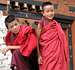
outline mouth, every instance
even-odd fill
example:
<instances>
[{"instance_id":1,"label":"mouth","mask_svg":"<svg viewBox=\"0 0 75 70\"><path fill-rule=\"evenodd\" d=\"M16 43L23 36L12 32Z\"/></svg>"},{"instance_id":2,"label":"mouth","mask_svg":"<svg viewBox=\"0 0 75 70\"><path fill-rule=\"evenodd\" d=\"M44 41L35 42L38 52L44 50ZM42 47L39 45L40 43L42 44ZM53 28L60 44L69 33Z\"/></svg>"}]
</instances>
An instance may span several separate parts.
<instances>
[{"instance_id":1,"label":"mouth","mask_svg":"<svg viewBox=\"0 0 75 70\"><path fill-rule=\"evenodd\" d=\"M48 16L49 19L51 19L55 16Z\"/></svg>"}]
</instances>

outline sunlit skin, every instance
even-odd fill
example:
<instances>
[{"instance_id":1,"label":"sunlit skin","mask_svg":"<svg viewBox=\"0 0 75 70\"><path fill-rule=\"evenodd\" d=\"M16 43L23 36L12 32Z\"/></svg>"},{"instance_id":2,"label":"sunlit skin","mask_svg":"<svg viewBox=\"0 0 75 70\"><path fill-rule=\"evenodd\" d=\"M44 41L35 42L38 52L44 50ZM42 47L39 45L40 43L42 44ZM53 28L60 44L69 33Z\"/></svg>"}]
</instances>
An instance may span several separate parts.
<instances>
[{"instance_id":1,"label":"sunlit skin","mask_svg":"<svg viewBox=\"0 0 75 70\"><path fill-rule=\"evenodd\" d=\"M46 5L48 6L44 6L43 9L43 16L47 17L46 18L51 20L52 18L53 20L54 14L54 6L52 5Z\"/></svg>"}]
</instances>

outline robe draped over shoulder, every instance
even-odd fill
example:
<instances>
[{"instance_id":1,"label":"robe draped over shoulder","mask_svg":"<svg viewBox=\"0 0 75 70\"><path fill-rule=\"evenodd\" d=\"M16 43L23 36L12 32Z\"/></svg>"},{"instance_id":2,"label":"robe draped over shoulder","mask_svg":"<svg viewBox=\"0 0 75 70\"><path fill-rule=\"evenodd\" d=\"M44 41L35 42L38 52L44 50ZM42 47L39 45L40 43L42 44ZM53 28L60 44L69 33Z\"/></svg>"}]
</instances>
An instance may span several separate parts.
<instances>
[{"instance_id":1,"label":"robe draped over shoulder","mask_svg":"<svg viewBox=\"0 0 75 70\"><path fill-rule=\"evenodd\" d=\"M40 37L40 43L39 41L40 45L40 52L42 57L43 63L39 65L39 69L42 70L67 70L67 66L69 62L69 52L68 45L65 34L62 29L60 25L57 21L53 20L49 22L46 22L45 19L43 19L40 24L42 28L41 34Z\"/></svg>"},{"instance_id":2,"label":"robe draped over shoulder","mask_svg":"<svg viewBox=\"0 0 75 70\"><path fill-rule=\"evenodd\" d=\"M16 66L17 68L17 70L30 70L29 64L28 60L29 61L28 59L32 52L36 47L36 38L37 40L35 32L30 26L21 26L20 29L20 33L19 31L18 35L13 35L13 33L9 32L7 34L5 39L6 45L11 46L20 46L20 49L15 50L11 50L12 52L12 58L11 67ZM12 38L14 39L11 39Z\"/></svg>"}]
</instances>

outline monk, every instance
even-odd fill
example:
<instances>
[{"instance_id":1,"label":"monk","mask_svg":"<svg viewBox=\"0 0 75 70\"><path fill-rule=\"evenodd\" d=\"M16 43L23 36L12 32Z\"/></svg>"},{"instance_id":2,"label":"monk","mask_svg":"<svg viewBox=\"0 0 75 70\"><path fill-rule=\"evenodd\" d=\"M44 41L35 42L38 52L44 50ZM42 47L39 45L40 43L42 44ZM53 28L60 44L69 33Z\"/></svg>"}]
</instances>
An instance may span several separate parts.
<instances>
[{"instance_id":1,"label":"monk","mask_svg":"<svg viewBox=\"0 0 75 70\"><path fill-rule=\"evenodd\" d=\"M45 4L44 2L42 6L43 12L43 16L39 23L38 24L37 30L38 44L40 45L36 45L39 47L37 47L39 56L38 62L39 60L39 70L67 70L67 66L69 62L69 53L68 46L65 34L60 25L57 21L53 19L54 15L54 8L53 4L49 2L45 2Z\"/></svg>"},{"instance_id":2,"label":"monk","mask_svg":"<svg viewBox=\"0 0 75 70\"><path fill-rule=\"evenodd\" d=\"M8 30L8 31L5 38L6 45L7 47L2 50L5 55L7 51L10 50L11 50L12 54L12 58L11 65L12 70L31 70L31 67L29 63L29 57L34 49L36 48L36 36L35 32L32 28L32 27L25 25L20 25L18 21L15 17L14 15L8 15L6 19L5 20L5 24Z\"/></svg>"}]
</instances>

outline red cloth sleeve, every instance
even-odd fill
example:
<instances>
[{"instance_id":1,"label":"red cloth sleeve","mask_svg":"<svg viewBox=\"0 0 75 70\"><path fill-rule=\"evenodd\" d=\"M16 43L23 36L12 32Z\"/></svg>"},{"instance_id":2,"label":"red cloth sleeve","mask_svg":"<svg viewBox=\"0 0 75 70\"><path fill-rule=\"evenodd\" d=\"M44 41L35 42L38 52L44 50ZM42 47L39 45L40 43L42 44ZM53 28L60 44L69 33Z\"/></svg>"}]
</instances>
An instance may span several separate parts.
<instances>
[{"instance_id":1,"label":"red cloth sleeve","mask_svg":"<svg viewBox=\"0 0 75 70\"><path fill-rule=\"evenodd\" d=\"M33 50L35 47L36 49L36 37L32 32L27 39L24 45L23 44L20 50L20 52L21 52L23 56L29 56Z\"/></svg>"}]
</instances>

